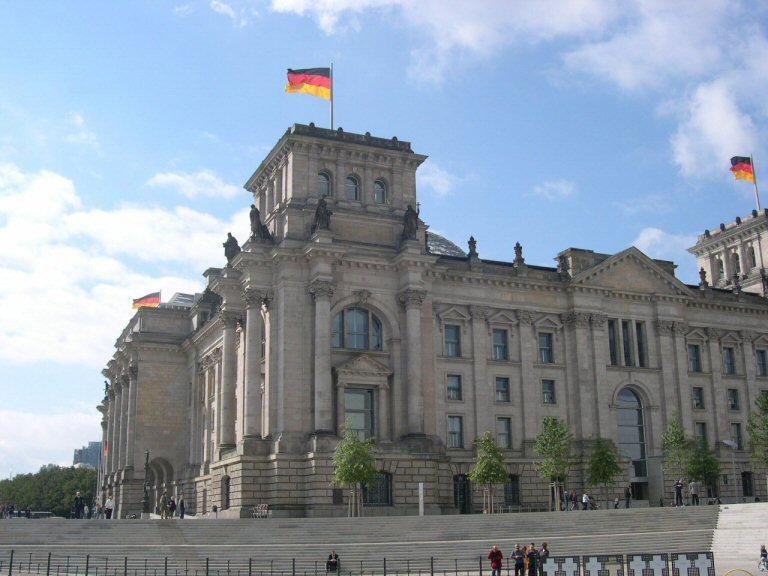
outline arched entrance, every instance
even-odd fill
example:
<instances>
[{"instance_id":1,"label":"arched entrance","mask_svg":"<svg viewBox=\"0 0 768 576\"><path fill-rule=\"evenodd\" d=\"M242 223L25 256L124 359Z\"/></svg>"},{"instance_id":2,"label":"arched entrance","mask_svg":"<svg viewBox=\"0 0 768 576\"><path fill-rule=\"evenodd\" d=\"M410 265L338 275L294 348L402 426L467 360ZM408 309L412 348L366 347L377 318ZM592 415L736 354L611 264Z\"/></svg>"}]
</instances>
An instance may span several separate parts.
<instances>
[{"instance_id":1,"label":"arched entrance","mask_svg":"<svg viewBox=\"0 0 768 576\"><path fill-rule=\"evenodd\" d=\"M618 436L618 448L623 457L631 459L629 474L634 499L648 499L648 468L646 451L644 410L641 399L635 391L630 388L624 388L617 394L616 408Z\"/></svg>"}]
</instances>

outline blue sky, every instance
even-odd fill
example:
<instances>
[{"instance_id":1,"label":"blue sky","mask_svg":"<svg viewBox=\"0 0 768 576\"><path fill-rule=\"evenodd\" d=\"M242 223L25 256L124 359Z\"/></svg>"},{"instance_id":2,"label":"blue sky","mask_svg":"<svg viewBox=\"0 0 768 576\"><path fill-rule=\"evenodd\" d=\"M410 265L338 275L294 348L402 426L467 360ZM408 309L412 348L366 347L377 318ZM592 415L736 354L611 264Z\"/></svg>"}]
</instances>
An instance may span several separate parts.
<instances>
[{"instance_id":1,"label":"blue sky","mask_svg":"<svg viewBox=\"0 0 768 576\"><path fill-rule=\"evenodd\" d=\"M329 107L323 99L284 93L285 69L335 65L335 127L410 141L415 151L429 156L417 179L422 218L435 230L462 246L474 235L481 258L512 261L517 240L529 264L552 265L557 252L572 246L613 253L634 245L653 257L675 260L682 281L697 283L695 260L685 251L703 230L747 214L756 206L751 185L734 181L728 170L730 156L754 154L758 180L767 167L768 5L757 0L482 0L168 0L36 2L0 1L0 478L36 470L45 463L71 464L72 450L100 437L98 405L103 391L102 369L112 355L114 343L132 313L130 300L161 288L164 297L203 289L203 270L224 264L221 245L228 231L244 241L249 229L247 213L251 198L241 187L284 131L295 122L329 126Z\"/></svg>"}]
</instances>

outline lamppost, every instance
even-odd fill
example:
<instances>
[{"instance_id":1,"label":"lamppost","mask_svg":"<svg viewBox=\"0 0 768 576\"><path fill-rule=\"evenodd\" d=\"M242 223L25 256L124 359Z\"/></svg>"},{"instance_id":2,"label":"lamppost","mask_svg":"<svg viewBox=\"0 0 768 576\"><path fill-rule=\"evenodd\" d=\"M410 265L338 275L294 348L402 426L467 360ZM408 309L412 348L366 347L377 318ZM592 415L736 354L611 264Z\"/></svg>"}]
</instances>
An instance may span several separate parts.
<instances>
[{"instance_id":1,"label":"lamppost","mask_svg":"<svg viewBox=\"0 0 768 576\"><path fill-rule=\"evenodd\" d=\"M148 483L149 457L149 451L145 451L144 478L143 486L142 509L142 518L150 518L149 501L149 496L148 491L149 487Z\"/></svg>"},{"instance_id":2,"label":"lamppost","mask_svg":"<svg viewBox=\"0 0 768 576\"><path fill-rule=\"evenodd\" d=\"M736 449L739 447L736 441L728 439L722 441L722 443L731 449L732 470L733 474L735 496L736 498L736 502L738 502L738 485L736 471L734 454Z\"/></svg>"}]
</instances>

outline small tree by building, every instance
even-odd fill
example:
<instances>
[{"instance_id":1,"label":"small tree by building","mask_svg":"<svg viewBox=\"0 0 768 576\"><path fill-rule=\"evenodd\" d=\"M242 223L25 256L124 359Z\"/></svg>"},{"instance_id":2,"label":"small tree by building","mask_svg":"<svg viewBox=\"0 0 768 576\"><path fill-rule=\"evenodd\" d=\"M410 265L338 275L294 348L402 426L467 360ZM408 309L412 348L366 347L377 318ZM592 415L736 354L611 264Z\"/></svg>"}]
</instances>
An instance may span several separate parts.
<instances>
[{"instance_id":1,"label":"small tree by building","mask_svg":"<svg viewBox=\"0 0 768 576\"><path fill-rule=\"evenodd\" d=\"M703 440L694 443L686 471L688 478L702 481L705 486L714 487L718 479L721 472L721 465L714 451Z\"/></svg>"},{"instance_id":2,"label":"small tree by building","mask_svg":"<svg viewBox=\"0 0 768 576\"><path fill-rule=\"evenodd\" d=\"M756 408L750 413L747 424L748 440L749 447L752 451L752 458L755 463L768 469L768 393L763 392L757 395L755 403Z\"/></svg>"},{"instance_id":3,"label":"small tree by building","mask_svg":"<svg viewBox=\"0 0 768 576\"><path fill-rule=\"evenodd\" d=\"M535 463L540 476L553 484L554 488L556 509L560 510L560 483L567 475L572 463L571 448L572 436L565 421L552 417L545 417L542 422L542 430L536 437L534 450L542 458Z\"/></svg>"},{"instance_id":4,"label":"small tree by building","mask_svg":"<svg viewBox=\"0 0 768 576\"><path fill-rule=\"evenodd\" d=\"M663 435L664 464L665 470L675 478L679 478L683 476L689 465L692 455L693 443L686 435L679 416L678 412L673 412L668 425Z\"/></svg>"},{"instance_id":5,"label":"small tree by building","mask_svg":"<svg viewBox=\"0 0 768 576\"><path fill-rule=\"evenodd\" d=\"M619 463L619 456L613 444L605 439L598 437L595 443L594 448L589 460L588 467L587 481L590 486L602 486L607 508L608 502L608 487L615 484L615 477L622 472L622 468Z\"/></svg>"},{"instance_id":6,"label":"small tree by building","mask_svg":"<svg viewBox=\"0 0 768 576\"><path fill-rule=\"evenodd\" d=\"M346 487L350 489L348 514L350 517L363 515L362 486L367 483L372 483L375 477L376 470L372 439L362 440L358 435L357 431L351 428L350 424L347 420L342 427L343 437L335 449L333 460L335 467L332 485Z\"/></svg>"},{"instance_id":7,"label":"small tree by building","mask_svg":"<svg viewBox=\"0 0 768 576\"><path fill-rule=\"evenodd\" d=\"M492 514L494 509L493 494L493 484L504 483L507 479L507 471L504 464L502 452L491 432L487 430L481 437L474 440L477 447L477 459L469 474L470 479L477 485L485 486L484 502L483 508Z\"/></svg>"}]
</instances>

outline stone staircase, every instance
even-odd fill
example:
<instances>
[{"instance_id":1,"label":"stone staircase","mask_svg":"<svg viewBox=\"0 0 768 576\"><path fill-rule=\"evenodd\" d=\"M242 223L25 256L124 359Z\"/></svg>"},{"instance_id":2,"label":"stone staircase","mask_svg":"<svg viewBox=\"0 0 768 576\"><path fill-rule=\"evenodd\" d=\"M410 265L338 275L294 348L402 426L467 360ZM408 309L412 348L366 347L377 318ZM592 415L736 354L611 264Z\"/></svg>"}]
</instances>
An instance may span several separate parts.
<instances>
[{"instance_id":1,"label":"stone staircase","mask_svg":"<svg viewBox=\"0 0 768 576\"><path fill-rule=\"evenodd\" d=\"M15 566L32 564L32 572L44 573L51 552L52 573L83 574L88 554L89 575L123 575L127 557L128 573L134 576L157 576L167 574L191 576L204 574L207 560L209 572L218 576L246 576L250 574L304 574L325 573L324 560L332 548L340 555L343 574L383 574L385 560L387 574L427 574L431 572L475 573L491 571L486 558L489 548L496 543L508 557L516 544L547 541L553 556L570 555L710 551L718 516L718 506L692 507L454 516L337 518L286 518L219 520L209 519L161 520L0 520L0 574L6 575L11 549Z\"/></svg>"},{"instance_id":2,"label":"stone staircase","mask_svg":"<svg viewBox=\"0 0 768 576\"><path fill-rule=\"evenodd\" d=\"M757 566L759 558L760 545L765 543L768 547L768 503L751 503L747 504L734 504L722 505L713 539L713 550L715 554L716 566L719 574L724 574L730 570L736 569L745 570L753 574L758 574ZM743 575L742 571L739 576Z\"/></svg>"}]
</instances>

